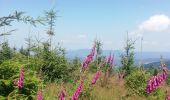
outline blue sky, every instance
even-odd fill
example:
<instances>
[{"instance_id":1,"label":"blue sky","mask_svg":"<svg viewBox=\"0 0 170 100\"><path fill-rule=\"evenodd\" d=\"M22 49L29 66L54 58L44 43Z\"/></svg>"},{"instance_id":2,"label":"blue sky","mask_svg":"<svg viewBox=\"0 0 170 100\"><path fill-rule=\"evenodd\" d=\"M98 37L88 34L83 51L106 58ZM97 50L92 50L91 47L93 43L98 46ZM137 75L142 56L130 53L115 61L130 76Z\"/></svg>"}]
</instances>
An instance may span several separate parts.
<instances>
[{"instance_id":1,"label":"blue sky","mask_svg":"<svg viewBox=\"0 0 170 100\"><path fill-rule=\"evenodd\" d=\"M69 49L78 49L91 48L93 40L94 40L95 36L103 42L103 48L105 49L122 50L125 42L126 36L126 32L129 32L130 37L134 38L138 38L143 37L143 47L144 51L169 51L170 47L170 42L168 42L170 37L170 5L169 7L170 1L168 0L0 0L0 16L4 16L9 14L15 11L15 10L22 11L26 12L26 14L34 17L43 15L43 10L48 10L52 8L59 11L57 15L62 16L57 19L55 29L55 35L53 40L53 44L57 44L59 42L64 48ZM20 23L13 23L13 26L10 27L0 28L0 33L12 29L19 29L11 35L6 37L10 40L11 45L14 45L18 47L25 44L24 38L28 37L29 29L33 39L39 35L36 33L40 33L40 38L47 39L46 30L48 28L41 25L36 28L32 27L32 26ZM136 51L140 51L140 38L136 43ZM4 41L2 37L0 41Z\"/></svg>"}]
</instances>

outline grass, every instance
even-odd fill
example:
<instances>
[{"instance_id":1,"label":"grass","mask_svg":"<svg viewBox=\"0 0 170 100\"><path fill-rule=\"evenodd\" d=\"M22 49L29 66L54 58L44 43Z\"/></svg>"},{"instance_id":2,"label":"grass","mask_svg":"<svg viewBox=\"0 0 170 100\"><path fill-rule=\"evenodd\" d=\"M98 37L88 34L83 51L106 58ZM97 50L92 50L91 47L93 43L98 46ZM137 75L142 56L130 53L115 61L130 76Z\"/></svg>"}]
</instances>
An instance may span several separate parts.
<instances>
[{"instance_id":1,"label":"grass","mask_svg":"<svg viewBox=\"0 0 170 100\"><path fill-rule=\"evenodd\" d=\"M106 87L101 87L101 79L97 81L98 82L94 85L91 85L92 89L93 88L90 92L90 97L88 99L86 98L80 98L80 100L147 100L146 98L141 97L137 96L133 96L126 98L126 92L127 92L125 87L124 84L124 80L119 80L117 76L118 75L116 75L109 78L109 82ZM60 85L53 83L49 83L51 84L48 84L44 90L44 96L43 96L45 100L56 100L59 92L60 90ZM66 100L69 100L68 97L69 99L74 92L77 85L68 83L66 84L65 85L67 94L66 95ZM170 91L170 88L166 85L164 85L160 88L163 88L165 90L169 89ZM89 75L88 80L90 81L92 79L92 75Z\"/></svg>"}]
</instances>

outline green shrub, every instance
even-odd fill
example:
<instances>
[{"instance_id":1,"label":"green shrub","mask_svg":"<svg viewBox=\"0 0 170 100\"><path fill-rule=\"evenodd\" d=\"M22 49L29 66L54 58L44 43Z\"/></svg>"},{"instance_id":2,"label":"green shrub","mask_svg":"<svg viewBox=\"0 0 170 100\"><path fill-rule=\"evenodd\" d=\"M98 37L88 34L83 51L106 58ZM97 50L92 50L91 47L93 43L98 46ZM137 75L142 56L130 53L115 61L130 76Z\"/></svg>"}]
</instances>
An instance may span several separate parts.
<instances>
[{"instance_id":1,"label":"green shrub","mask_svg":"<svg viewBox=\"0 0 170 100\"><path fill-rule=\"evenodd\" d=\"M19 72L19 67L22 65L18 62L15 62L10 60L8 61L4 61L0 66L0 79L9 79L13 76Z\"/></svg>"},{"instance_id":2,"label":"green shrub","mask_svg":"<svg viewBox=\"0 0 170 100\"><path fill-rule=\"evenodd\" d=\"M165 92L162 88L158 88L151 93L152 94L147 95L146 99L147 97L147 100L165 100Z\"/></svg>"},{"instance_id":3,"label":"green shrub","mask_svg":"<svg viewBox=\"0 0 170 100\"><path fill-rule=\"evenodd\" d=\"M63 57L56 57L58 58L54 57L54 58L51 57L50 59L43 64L42 69L42 70L44 77L45 82L52 82L56 81L60 79L67 80L68 73L69 73L66 61Z\"/></svg>"},{"instance_id":4,"label":"green shrub","mask_svg":"<svg viewBox=\"0 0 170 100\"><path fill-rule=\"evenodd\" d=\"M14 99L13 98L21 99L22 97L22 99L26 98L24 99L29 98L35 98L35 97L37 93L39 83L40 85L40 81L37 77L36 79L36 74L35 76L34 71L30 72L26 72L28 71L25 69L25 73L24 78L23 88L22 89L18 89L16 85L15 87L13 83L12 85L14 89L11 91L10 92L8 95L8 98ZM16 79L16 76L18 75L16 75L12 80Z\"/></svg>"},{"instance_id":5,"label":"green shrub","mask_svg":"<svg viewBox=\"0 0 170 100\"><path fill-rule=\"evenodd\" d=\"M14 54L14 52L10 47L8 41L3 42L0 46L0 64L4 62L2 61L8 60L12 58Z\"/></svg>"},{"instance_id":6,"label":"green shrub","mask_svg":"<svg viewBox=\"0 0 170 100\"><path fill-rule=\"evenodd\" d=\"M36 94L37 88L39 83L39 79L35 77L37 76L35 71L28 68L31 68L25 64L24 67L25 72L24 79L24 86L19 92L17 86L14 86L14 80L18 79L19 78L20 68L23 62L20 62L15 59L15 58L7 61L4 61L0 66L0 95L6 97L12 98L18 96L16 97L20 98L20 96L24 97L28 98L27 97L31 98L32 96Z\"/></svg>"},{"instance_id":7,"label":"green shrub","mask_svg":"<svg viewBox=\"0 0 170 100\"><path fill-rule=\"evenodd\" d=\"M5 96L6 97L10 92L14 90L14 88L11 80L0 80L0 94L1 96Z\"/></svg>"},{"instance_id":8,"label":"green shrub","mask_svg":"<svg viewBox=\"0 0 170 100\"><path fill-rule=\"evenodd\" d=\"M130 74L126 77L126 81L125 85L127 89L127 94L128 92L127 96L133 95L144 96L146 95L146 89L147 83L149 76L150 75L145 72L138 69L135 70L133 70L131 74Z\"/></svg>"}]
</instances>

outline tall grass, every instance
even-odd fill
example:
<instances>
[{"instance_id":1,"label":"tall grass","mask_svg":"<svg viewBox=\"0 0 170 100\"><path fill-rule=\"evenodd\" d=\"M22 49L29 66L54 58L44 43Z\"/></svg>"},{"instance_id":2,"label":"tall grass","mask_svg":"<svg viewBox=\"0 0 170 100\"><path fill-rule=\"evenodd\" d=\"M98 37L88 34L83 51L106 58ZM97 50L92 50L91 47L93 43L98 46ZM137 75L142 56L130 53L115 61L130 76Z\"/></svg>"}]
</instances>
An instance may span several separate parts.
<instances>
[{"instance_id":1,"label":"tall grass","mask_svg":"<svg viewBox=\"0 0 170 100\"><path fill-rule=\"evenodd\" d=\"M127 91L126 87L124 85L124 80L120 80L118 79L118 75L114 75L116 76L113 76L109 78L109 82L106 87L101 87L101 81L102 79L99 80L95 85L91 85L91 88L93 88L90 92L90 97L86 98L79 98L79 100L146 100L146 98L138 96L134 96L126 97ZM43 95L44 100L57 100L58 97L57 97L61 87L60 85L53 83L49 83L51 84L48 84L44 90L44 97ZM67 94L66 95L66 100L69 100L74 92L75 86L76 86L75 84L67 83L65 85ZM93 75L90 74L89 73L88 78L90 82L90 78L91 80ZM170 87L164 85L162 86L164 90L165 90ZM100 77L104 77L103 75Z\"/></svg>"}]
</instances>

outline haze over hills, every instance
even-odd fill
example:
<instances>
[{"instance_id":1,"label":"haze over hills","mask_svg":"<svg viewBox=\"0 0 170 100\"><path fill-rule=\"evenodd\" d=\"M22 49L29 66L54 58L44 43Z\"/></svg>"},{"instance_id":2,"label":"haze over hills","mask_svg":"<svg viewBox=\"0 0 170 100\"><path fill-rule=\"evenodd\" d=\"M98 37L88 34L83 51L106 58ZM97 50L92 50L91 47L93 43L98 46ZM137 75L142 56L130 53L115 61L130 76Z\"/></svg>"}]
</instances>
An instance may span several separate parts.
<instances>
[{"instance_id":1,"label":"haze over hills","mask_svg":"<svg viewBox=\"0 0 170 100\"><path fill-rule=\"evenodd\" d=\"M142 55L142 60L144 64L147 64L155 62L159 62L160 60L160 55L162 55L166 61L170 61L170 52L143 52ZM72 59L76 57L80 58L82 60L89 54L90 50L91 49L80 49L76 50L69 50L66 52L66 56L68 59ZM122 53L122 51L118 50L103 50L102 53L102 55L107 56L111 53L110 52L114 53L115 58L115 62L118 66L120 63L120 57ZM138 64L140 63L141 59L141 53L139 52L135 52L135 63Z\"/></svg>"},{"instance_id":2,"label":"haze over hills","mask_svg":"<svg viewBox=\"0 0 170 100\"><path fill-rule=\"evenodd\" d=\"M144 67L147 68L153 67L154 68L161 68L161 63L159 62L151 62L153 63L145 64L144 63ZM170 60L165 60L166 67L170 70Z\"/></svg>"}]
</instances>

